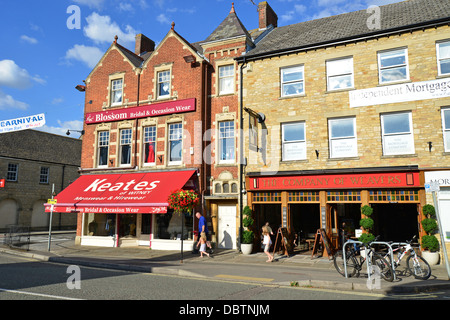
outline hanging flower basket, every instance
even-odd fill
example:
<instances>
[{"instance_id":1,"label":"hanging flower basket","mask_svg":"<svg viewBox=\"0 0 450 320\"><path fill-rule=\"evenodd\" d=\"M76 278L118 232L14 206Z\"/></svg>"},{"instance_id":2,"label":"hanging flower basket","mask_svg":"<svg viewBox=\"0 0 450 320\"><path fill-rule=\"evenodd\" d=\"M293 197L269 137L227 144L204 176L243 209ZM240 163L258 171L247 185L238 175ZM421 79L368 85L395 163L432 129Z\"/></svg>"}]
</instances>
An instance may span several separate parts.
<instances>
[{"instance_id":1,"label":"hanging flower basket","mask_svg":"<svg viewBox=\"0 0 450 320\"><path fill-rule=\"evenodd\" d=\"M196 207L199 202L199 198L198 194L194 191L188 190L180 190L182 189L173 191L169 196L168 201L169 207L173 209L176 213L180 213L184 212L190 214L191 214L193 209Z\"/></svg>"}]
</instances>

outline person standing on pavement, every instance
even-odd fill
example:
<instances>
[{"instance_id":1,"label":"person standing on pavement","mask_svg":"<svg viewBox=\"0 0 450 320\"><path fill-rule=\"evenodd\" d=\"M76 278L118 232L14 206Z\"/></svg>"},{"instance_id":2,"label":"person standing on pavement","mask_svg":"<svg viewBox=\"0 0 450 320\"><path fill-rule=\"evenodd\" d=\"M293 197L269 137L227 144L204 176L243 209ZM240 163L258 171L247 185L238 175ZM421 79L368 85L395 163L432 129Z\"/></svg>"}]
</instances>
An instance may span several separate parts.
<instances>
[{"instance_id":1,"label":"person standing on pavement","mask_svg":"<svg viewBox=\"0 0 450 320\"><path fill-rule=\"evenodd\" d=\"M270 253L269 251L272 243L269 232L267 226L264 226L263 229L263 237L264 253L268 256L268 260L265 262L271 262L273 261L273 257Z\"/></svg>"},{"instance_id":2,"label":"person standing on pavement","mask_svg":"<svg viewBox=\"0 0 450 320\"><path fill-rule=\"evenodd\" d=\"M206 239L206 245L210 250L212 254L213 252L210 241L209 236L206 218L199 212L198 213L197 211L196 216L199 221L198 228L199 237L198 240L200 244L201 237L204 235Z\"/></svg>"}]
</instances>

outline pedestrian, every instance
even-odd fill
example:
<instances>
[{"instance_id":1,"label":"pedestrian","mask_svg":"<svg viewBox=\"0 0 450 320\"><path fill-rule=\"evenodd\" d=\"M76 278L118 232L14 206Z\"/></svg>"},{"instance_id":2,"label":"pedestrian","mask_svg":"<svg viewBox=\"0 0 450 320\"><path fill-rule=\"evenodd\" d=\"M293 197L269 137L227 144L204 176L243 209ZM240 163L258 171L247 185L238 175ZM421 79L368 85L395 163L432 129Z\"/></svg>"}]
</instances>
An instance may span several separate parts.
<instances>
[{"instance_id":1,"label":"pedestrian","mask_svg":"<svg viewBox=\"0 0 450 320\"><path fill-rule=\"evenodd\" d=\"M204 258L203 257L203 254L206 254L209 258L210 256L210 254L206 252L206 248L207 240L206 236L203 232L197 245L197 248L200 244L200 257Z\"/></svg>"},{"instance_id":2,"label":"pedestrian","mask_svg":"<svg viewBox=\"0 0 450 320\"><path fill-rule=\"evenodd\" d=\"M264 249L264 253L268 256L268 260L265 262L272 262L273 260L273 256L271 255L269 251L272 243L268 229L265 225L263 228L263 233L264 241L263 239Z\"/></svg>"},{"instance_id":3,"label":"pedestrian","mask_svg":"<svg viewBox=\"0 0 450 320\"><path fill-rule=\"evenodd\" d=\"M196 215L197 219L199 220L198 225L198 232L200 236L199 239L199 243L203 234L204 234L206 239L206 245L210 250L211 253L213 253L209 237L209 235L206 218L199 212L197 212Z\"/></svg>"}]
</instances>

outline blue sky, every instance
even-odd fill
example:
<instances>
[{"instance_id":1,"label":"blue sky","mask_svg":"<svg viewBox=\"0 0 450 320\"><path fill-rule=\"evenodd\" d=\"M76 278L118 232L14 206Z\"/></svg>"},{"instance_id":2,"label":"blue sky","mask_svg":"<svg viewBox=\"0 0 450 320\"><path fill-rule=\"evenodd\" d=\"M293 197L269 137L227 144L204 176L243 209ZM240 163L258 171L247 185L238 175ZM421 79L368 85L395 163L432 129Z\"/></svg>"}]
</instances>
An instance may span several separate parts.
<instances>
[{"instance_id":1,"label":"blue sky","mask_svg":"<svg viewBox=\"0 0 450 320\"><path fill-rule=\"evenodd\" d=\"M84 95L75 89L76 84L82 84L92 69L111 44L116 34L120 37L118 42L134 52L134 38L137 33L143 33L158 44L170 29L172 20L176 23L175 30L191 43L203 40L216 28L229 13L233 1L223 0L61 0L2 0L2 9L0 13L0 102L0 120L12 119L41 113L45 113L46 123L40 130L64 135L67 129L81 130L83 123ZM277 14L280 26L347 12L366 9L371 5L381 5L400 1L393 0L271 0L267 1ZM248 30L258 28L257 0L234 0L236 13ZM69 28L68 24L77 27L76 21L79 21L79 28ZM79 15L72 8L79 9ZM74 132L73 137L80 136Z\"/></svg>"}]
</instances>

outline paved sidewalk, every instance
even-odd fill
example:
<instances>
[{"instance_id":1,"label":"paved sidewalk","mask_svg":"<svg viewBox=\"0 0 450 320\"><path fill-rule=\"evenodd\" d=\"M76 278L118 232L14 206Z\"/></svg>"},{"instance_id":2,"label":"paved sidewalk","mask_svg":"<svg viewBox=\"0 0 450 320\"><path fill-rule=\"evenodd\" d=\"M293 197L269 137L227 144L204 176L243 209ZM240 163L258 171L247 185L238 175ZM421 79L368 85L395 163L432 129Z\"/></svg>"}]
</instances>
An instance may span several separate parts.
<instances>
[{"instance_id":1,"label":"paved sidewalk","mask_svg":"<svg viewBox=\"0 0 450 320\"><path fill-rule=\"evenodd\" d=\"M267 285L286 286L294 285L299 286L324 288L348 291L359 291L385 294L394 293L414 293L441 290L450 290L450 286L445 265L441 264L432 267L432 275L429 279L424 281L415 279L411 276L399 275L397 280L391 283L382 280L378 283L374 281L368 284L367 274L363 272L360 277L346 278L338 274L334 267L333 261L326 258L316 258L312 259L310 254L295 254L289 257L276 254L274 263L266 263L266 256L262 253L244 255L234 250L216 250L211 258L204 257L200 258L199 254L184 252L182 257L181 252L171 251L151 250L145 247L119 248L109 248L74 245L73 234L61 239L53 239L50 252L47 251L47 244L43 241L34 243L32 238L32 242L28 251L0 246L0 253L14 254L38 260L59 263L116 269L138 272L175 275L248 282ZM399 271L404 270L400 266Z\"/></svg>"}]
</instances>

